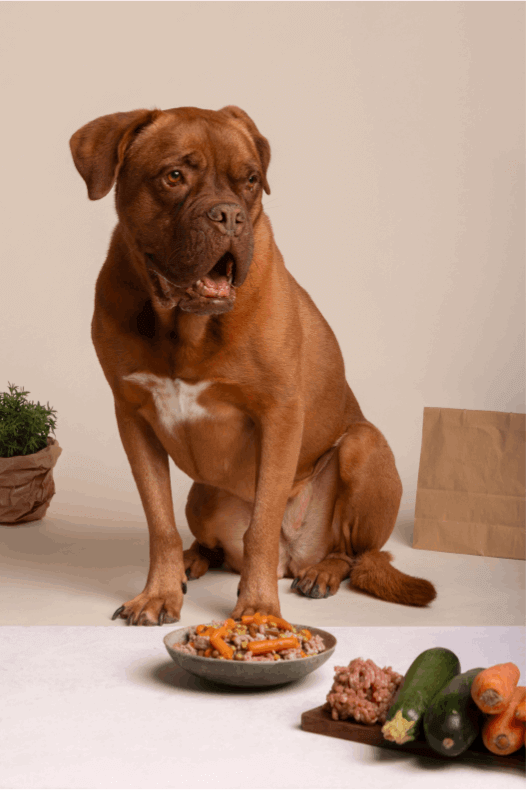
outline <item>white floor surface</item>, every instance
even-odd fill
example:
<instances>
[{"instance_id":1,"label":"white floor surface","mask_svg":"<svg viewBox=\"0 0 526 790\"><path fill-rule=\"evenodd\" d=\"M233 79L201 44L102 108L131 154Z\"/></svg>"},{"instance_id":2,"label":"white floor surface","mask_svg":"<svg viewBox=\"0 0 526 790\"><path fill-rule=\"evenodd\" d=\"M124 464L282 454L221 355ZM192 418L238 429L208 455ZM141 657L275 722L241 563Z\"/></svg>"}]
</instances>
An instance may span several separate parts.
<instances>
[{"instance_id":1,"label":"white floor surface","mask_svg":"<svg viewBox=\"0 0 526 790\"><path fill-rule=\"evenodd\" d=\"M111 614L124 602L143 590L148 568L148 537L146 521L139 506L116 493L114 499L83 494L80 480L75 490L62 489L57 493L44 519L16 527L0 526L0 625L112 625L123 628L124 621L111 621ZM344 582L336 596L321 600L310 600L290 590L291 580L280 580L279 585L282 615L292 621L327 625L416 626L451 625L523 625L525 621L525 565L524 561L416 550L412 548L413 509L402 508L394 532L386 547L394 554L396 567L405 572L431 580L438 590L438 598L427 608L415 608L384 602L353 590ZM222 570L214 570L189 583L180 623L186 625L229 615L235 604L239 576ZM185 548L189 547L193 539L186 526L180 528Z\"/></svg>"}]
</instances>

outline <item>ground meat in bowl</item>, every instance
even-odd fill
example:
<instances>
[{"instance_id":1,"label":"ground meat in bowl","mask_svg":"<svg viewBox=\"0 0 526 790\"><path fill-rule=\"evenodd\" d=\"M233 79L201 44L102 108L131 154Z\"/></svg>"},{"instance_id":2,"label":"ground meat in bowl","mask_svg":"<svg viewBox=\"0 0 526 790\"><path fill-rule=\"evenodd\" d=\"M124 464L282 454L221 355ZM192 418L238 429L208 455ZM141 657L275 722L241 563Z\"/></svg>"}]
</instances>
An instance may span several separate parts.
<instances>
[{"instance_id":1,"label":"ground meat in bowl","mask_svg":"<svg viewBox=\"0 0 526 790\"><path fill-rule=\"evenodd\" d=\"M380 668L370 659L355 658L347 667L335 667L335 674L332 688L327 697L326 709L330 711L334 720L351 718L358 722L368 724L385 723L387 714L395 695L403 681L403 676L393 671L391 667Z\"/></svg>"},{"instance_id":2,"label":"ground meat in bowl","mask_svg":"<svg viewBox=\"0 0 526 790\"><path fill-rule=\"evenodd\" d=\"M323 639L318 635L313 635L307 628L298 628L278 617L256 614L252 616L243 616L239 622L229 618L223 622L214 622L209 625L199 625L188 629L185 643L172 645L172 649L182 653L208 658L249 662L268 662L306 658L323 652L326 648Z\"/></svg>"}]
</instances>

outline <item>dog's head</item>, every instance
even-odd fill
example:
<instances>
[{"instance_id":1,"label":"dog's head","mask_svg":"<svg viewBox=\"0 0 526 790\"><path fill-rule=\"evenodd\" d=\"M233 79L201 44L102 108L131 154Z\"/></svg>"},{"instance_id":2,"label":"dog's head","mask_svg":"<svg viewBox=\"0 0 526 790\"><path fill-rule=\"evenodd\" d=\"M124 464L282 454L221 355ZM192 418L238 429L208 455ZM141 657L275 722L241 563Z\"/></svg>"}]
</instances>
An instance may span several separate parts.
<instances>
[{"instance_id":1,"label":"dog's head","mask_svg":"<svg viewBox=\"0 0 526 790\"><path fill-rule=\"evenodd\" d=\"M105 197L116 182L116 207L123 233L147 272L154 293L165 306L177 305L185 311L203 314L224 313L233 307L236 290L246 279L253 253L253 227L261 212L262 191L270 192L266 176L270 157L270 146L249 117L237 107L229 106L217 112L185 107L169 110L140 110L103 116L82 127L71 137L70 146L76 167L87 184L89 197L93 200Z\"/></svg>"}]
</instances>

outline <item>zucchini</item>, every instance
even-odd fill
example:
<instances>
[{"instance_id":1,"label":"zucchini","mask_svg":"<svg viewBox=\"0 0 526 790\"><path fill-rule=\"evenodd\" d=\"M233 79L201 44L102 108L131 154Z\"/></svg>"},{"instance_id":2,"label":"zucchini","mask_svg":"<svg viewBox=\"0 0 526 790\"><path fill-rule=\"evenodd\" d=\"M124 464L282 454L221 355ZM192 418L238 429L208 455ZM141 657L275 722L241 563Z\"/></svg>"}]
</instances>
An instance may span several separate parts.
<instances>
[{"instance_id":1,"label":"zucchini","mask_svg":"<svg viewBox=\"0 0 526 790\"><path fill-rule=\"evenodd\" d=\"M482 714L471 697L471 686L476 677L484 668L476 668L458 675L451 680L445 687L436 694L424 716L424 731L427 742L432 749L442 755L452 757L462 754L473 742L480 731Z\"/></svg>"},{"instance_id":2,"label":"zucchini","mask_svg":"<svg viewBox=\"0 0 526 790\"><path fill-rule=\"evenodd\" d=\"M449 649L437 647L426 650L414 660L405 676L403 684L396 696L388 712L386 721L382 728L382 732L385 739L401 744L414 740L420 735L424 713L437 693L454 677L460 672L460 663L458 657Z\"/></svg>"}]
</instances>

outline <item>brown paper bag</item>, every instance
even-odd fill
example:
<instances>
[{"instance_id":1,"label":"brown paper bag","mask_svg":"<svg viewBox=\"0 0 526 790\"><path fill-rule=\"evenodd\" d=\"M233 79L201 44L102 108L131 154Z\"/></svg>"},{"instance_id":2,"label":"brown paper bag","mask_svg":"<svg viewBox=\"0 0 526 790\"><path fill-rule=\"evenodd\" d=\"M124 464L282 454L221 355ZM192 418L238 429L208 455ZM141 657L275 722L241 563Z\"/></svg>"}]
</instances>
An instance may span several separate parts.
<instances>
[{"instance_id":1,"label":"brown paper bag","mask_svg":"<svg viewBox=\"0 0 526 790\"><path fill-rule=\"evenodd\" d=\"M56 440L48 437L48 446L36 453L23 456L14 456L10 458L0 458L0 524L14 525L24 522L37 520L43 517L55 492L55 486L53 478L53 469L62 451Z\"/></svg>"},{"instance_id":2,"label":"brown paper bag","mask_svg":"<svg viewBox=\"0 0 526 790\"><path fill-rule=\"evenodd\" d=\"M486 556L526 559L525 522L525 438L526 418L525 414L424 407L422 444L416 497L413 548Z\"/></svg>"}]
</instances>

